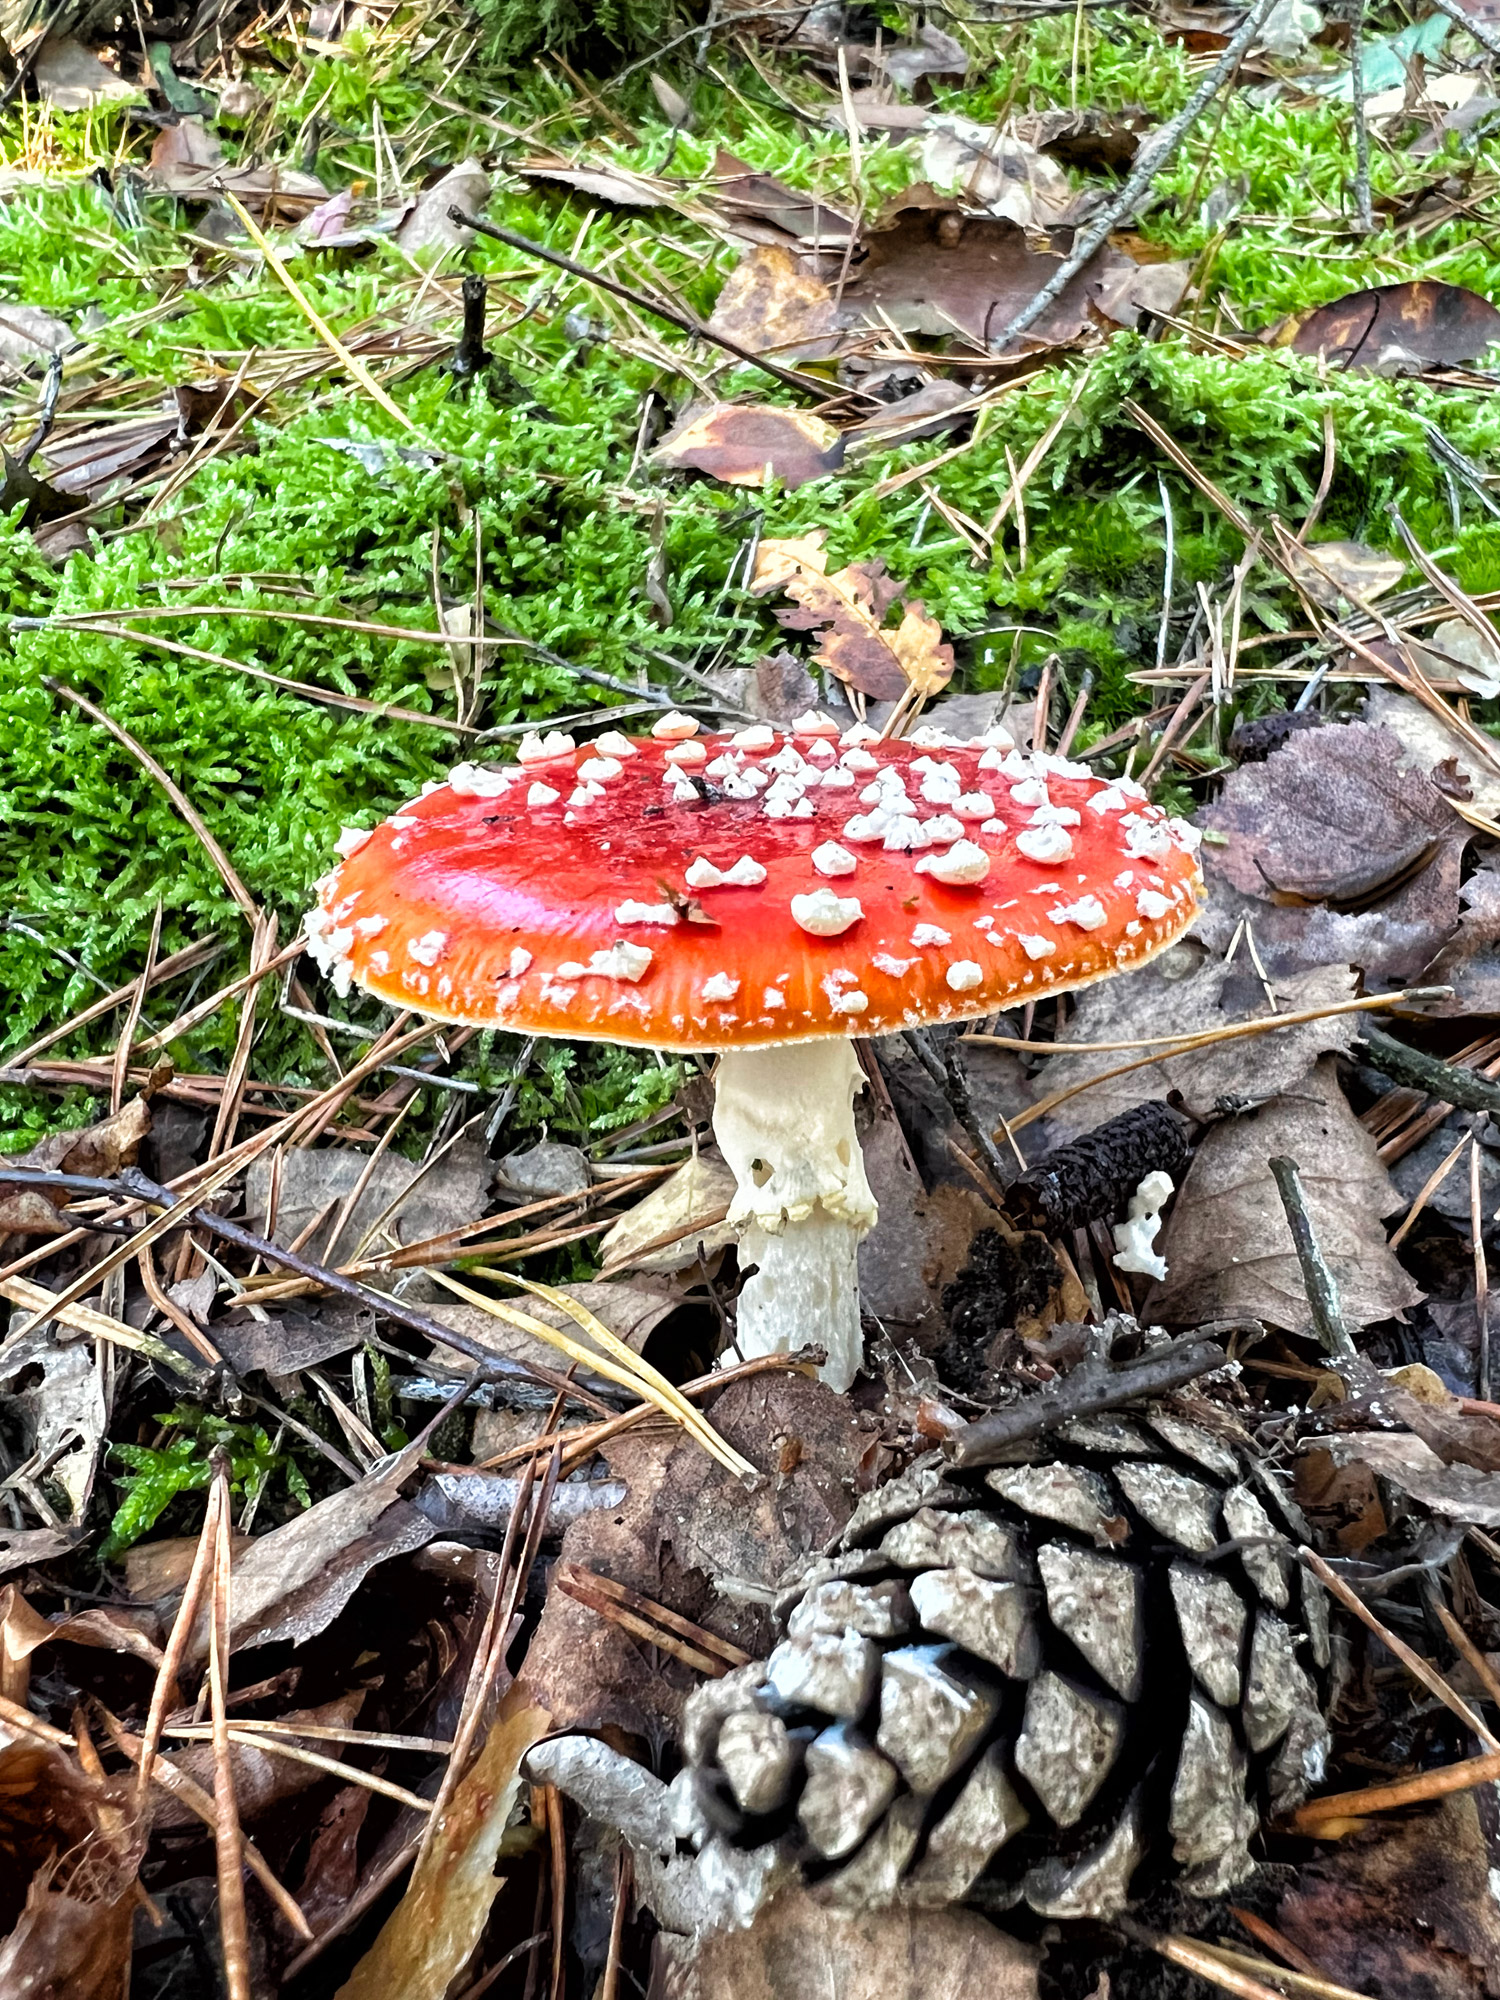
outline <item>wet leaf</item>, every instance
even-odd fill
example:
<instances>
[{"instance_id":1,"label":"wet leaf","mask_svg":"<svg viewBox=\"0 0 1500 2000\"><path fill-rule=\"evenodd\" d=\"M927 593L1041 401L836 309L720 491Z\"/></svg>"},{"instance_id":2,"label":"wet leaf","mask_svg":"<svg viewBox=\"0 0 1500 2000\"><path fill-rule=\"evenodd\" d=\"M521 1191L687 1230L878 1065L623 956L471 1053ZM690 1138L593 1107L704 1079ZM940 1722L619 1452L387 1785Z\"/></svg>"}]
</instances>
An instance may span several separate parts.
<instances>
[{"instance_id":1,"label":"wet leaf","mask_svg":"<svg viewBox=\"0 0 1500 2000\"><path fill-rule=\"evenodd\" d=\"M1281 330L1277 342L1309 356L1323 353L1332 367L1367 369L1380 374L1410 373L1477 360L1500 338L1500 311L1477 293L1436 280L1420 279L1356 292L1322 306Z\"/></svg>"},{"instance_id":2,"label":"wet leaf","mask_svg":"<svg viewBox=\"0 0 1500 2000\"><path fill-rule=\"evenodd\" d=\"M943 642L938 621L928 616L920 600L902 600L901 585L886 575L882 563L851 564L829 576L823 530L802 538L762 541L750 589L755 596L779 589L796 600L797 610L776 612L779 622L788 629L814 631L820 643L813 657L847 684L878 700L897 700L910 688L923 695L936 694L950 680L954 666L952 646ZM901 609L900 623L891 628L886 619L893 608Z\"/></svg>"},{"instance_id":3,"label":"wet leaf","mask_svg":"<svg viewBox=\"0 0 1500 2000\"><path fill-rule=\"evenodd\" d=\"M1372 1138L1358 1121L1338 1085L1334 1058L1324 1058L1294 1093L1278 1097L1259 1111L1212 1126L1198 1148L1167 1224L1163 1249L1169 1276L1151 1295L1146 1310L1172 1326L1196 1326L1208 1320L1245 1314L1297 1333L1308 1330L1311 1320L1290 1229L1266 1161L1276 1155L1297 1161L1317 1239L1334 1273L1350 1331L1396 1316L1423 1296L1387 1247L1381 1218L1400 1205Z\"/></svg>"},{"instance_id":4,"label":"wet leaf","mask_svg":"<svg viewBox=\"0 0 1500 2000\"><path fill-rule=\"evenodd\" d=\"M1356 541L1336 540L1316 543L1304 548L1291 546L1286 551L1293 578L1313 601L1329 609L1338 609L1343 601L1354 602L1378 598L1396 587L1406 573L1406 562Z\"/></svg>"},{"instance_id":5,"label":"wet leaf","mask_svg":"<svg viewBox=\"0 0 1500 2000\"><path fill-rule=\"evenodd\" d=\"M1221 799L1198 816L1204 825L1229 837L1202 850L1211 903L1198 934L1221 951L1244 918L1252 918L1261 956L1275 976L1313 963L1358 965L1370 979L1414 979L1457 927L1459 863L1470 831L1419 764L1388 731L1360 723L1299 733L1263 762L1243 765L1226 780Z\"/></svg>"},{"instance_id":6,"label":"wet leaf","mask_svg":"<svg viewBox=\"0 0 1500 2000\"><path fill-rule=\"evenodd\" d=\"M867 259L845 288L845 306L860 309L871 326L889 323L904 331L934 337L959 333L983 350L1051 279L1063 260L1059 254L1031 249L1025 230L1014 221L962 215L952 202L933 208L916 188L893 200L869 234ZM1094 322L1094 313L1106 288L1132 261L1113 248L1103 248L1012 348L1011 355L1076 343Z\"/></svg>"},{"instance_id":7,"label":"wet leaf","mask_svg":"<svg viewBox=\"0 0 1500 2000\"><path fill-rule=\"evenodd\" d=\"M829 286L808 270L792 249L780 243L753 247L724 281L707 329L757 353L773 353L785 363L822 358L834 352L839 344L839 318Z\"/></svg>"},{"instance_id":8,"label":"wet leaf","mask_svg":"<svg viewBox=\"0 0 1500 2000\"><path fill-rule=\"evenodd\" d=\"M854 222L847 213L804 191L793 189L774 175L758 172L721 147L716 156L712 182L704 191L709 204L732 224L765 242L789 235L815 247L842 251Z\"/></svg>"},{"instance_id":9,"label":"wet leaf","mask_svg":"<svg viewBox=\"0 0 1500 2000\"><path fill-rule=\"evenodd\" d=\"M835 428L805 411L773 406L717 403L691 408L651 454L653 461L671 468L698 470L728 485L762 487L768 472L789 491L835 472L844 461L843 437Z\"/></svg>"}]
</instances>

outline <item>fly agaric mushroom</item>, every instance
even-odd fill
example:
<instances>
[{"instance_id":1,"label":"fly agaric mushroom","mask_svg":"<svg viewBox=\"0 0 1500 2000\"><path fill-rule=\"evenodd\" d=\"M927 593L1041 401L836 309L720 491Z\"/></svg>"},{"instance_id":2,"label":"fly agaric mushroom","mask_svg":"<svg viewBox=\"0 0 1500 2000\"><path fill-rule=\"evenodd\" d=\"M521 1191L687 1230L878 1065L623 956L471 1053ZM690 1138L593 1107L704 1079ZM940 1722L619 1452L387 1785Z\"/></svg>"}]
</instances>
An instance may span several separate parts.
<instances>
[{"instance_id":1,"label":"fly agaric mushroom","mask_svg":"<svg viewBox=\"0 0 1500 2000\"><path fill-rule=\"evenodd\" d=\"M349 831L306 924L309 948L340 994L353 982L392 1005L494 1029L719 1055L714 1131L738 1184L732 1211L743 1265L756 1267L740 1293L737 1345L745 1356L791 1349L812 1338L828 1350L824 1380L846 1389L862 1362L855 1250L877 1216L855 1131L852 1104L863 1079L851 1039L969 1018L1090 983L1145 962L1190 926L1201 890L1194 829L1164 816L1130 780L1101 781L1079 762L1019 752L1003 729L963 741L928 726L894 743L809 713L782 732L766 726L702 736L693 717L669 713L637 740L612 731L582 745L563 733L525 737L514 766L463 765L370 833Z\"/></svg>"}]
</instances>

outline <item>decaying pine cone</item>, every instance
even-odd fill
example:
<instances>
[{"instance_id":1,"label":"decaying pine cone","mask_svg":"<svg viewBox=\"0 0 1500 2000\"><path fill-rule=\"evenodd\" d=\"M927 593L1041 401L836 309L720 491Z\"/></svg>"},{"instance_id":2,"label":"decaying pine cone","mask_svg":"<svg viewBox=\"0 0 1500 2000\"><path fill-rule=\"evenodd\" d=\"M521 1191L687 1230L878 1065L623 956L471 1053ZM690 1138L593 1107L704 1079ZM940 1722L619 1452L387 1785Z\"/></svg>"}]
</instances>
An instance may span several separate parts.
<instances>
[{"instance_id":1,"label":"decaying pine cone","mask_svg":"<svg viewBox=\"0 0 1500 2000\"><path fill-rule=\"evenodd\" d=\"M1222 1893L1253 1871L1250 1847L1264 1813L1290 1809L1321 1776L1329 1742L1320 1689L1329 1658L1326 1598L1297 1562L1286 1530L1305 1536L1295 1509L1260 1467L1165 1404L1140 1413L1075 1420L1016 1461L979 1476L927 1462L865 1497L830 1555L806 1563L779 1603L786 1636L768 1658L703 1687L689 1701L683 1741L697 1808L729 1845L775 1850L844 1906L968 1902L997 1913L1022 1903L1045 1918L1107 1917L1168 1880L1204 1897Z\"/></svg>"}]
</instances>

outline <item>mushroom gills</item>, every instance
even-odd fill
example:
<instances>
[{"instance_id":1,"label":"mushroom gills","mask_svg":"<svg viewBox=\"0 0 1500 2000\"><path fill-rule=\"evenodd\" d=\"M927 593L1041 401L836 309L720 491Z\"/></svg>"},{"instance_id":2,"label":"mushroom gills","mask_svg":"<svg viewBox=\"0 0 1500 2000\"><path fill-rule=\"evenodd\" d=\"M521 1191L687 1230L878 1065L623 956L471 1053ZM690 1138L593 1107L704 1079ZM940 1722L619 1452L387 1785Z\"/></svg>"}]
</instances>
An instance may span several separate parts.
<instances>
[{"instance_id":1,"label":"mushroom gills","mask_svg":"<svg viewBox=\"0 0 1500 2000\"><path fill-rule=\"evenodd\" d=\"M848 1389L863 1360L856 1259L859 1242L876 1221L877 1209L866 1178L853 1116L853 1101L865 1079L849 1041L832 1038L794 1045L727 1051L719 1064L713 1121L716 1140L738 1184L728 1219L739 1231L740 1266L755 1268L738 1295L737 1346L743 1359L793 1350L811 1342L827 1350L820 1377L839 1392Z\"/></svg>"}]
</instances>

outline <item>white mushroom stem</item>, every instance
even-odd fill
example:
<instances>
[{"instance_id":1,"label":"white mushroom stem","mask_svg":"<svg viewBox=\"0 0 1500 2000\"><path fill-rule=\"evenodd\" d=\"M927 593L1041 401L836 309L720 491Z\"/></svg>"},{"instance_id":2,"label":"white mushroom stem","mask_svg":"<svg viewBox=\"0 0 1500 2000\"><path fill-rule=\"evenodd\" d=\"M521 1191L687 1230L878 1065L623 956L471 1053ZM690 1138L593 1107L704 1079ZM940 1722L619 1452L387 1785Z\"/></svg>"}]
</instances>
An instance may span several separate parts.
<instances>
[{"instance_id":1,"label":"white mushroom stem","mask_svg":"<svg viewBox=\"0 0 1500 2000\"><path fill-rule=\"evenodd\" d=\"M849 1041L833 1038L781 1047L727 1052L719 1064L713 1125L718 1144L737 1181L728 1220L738 1228L740 1265L756 1267L738 1297L737 1346L745 1359L816 1344L827 1350L821 1378L839 1392L848 1389L863 1360L856 1259L858 1244L877 1219L854 1123L852 1102L865 1080Z\"/></svg>"}]
</instances>

